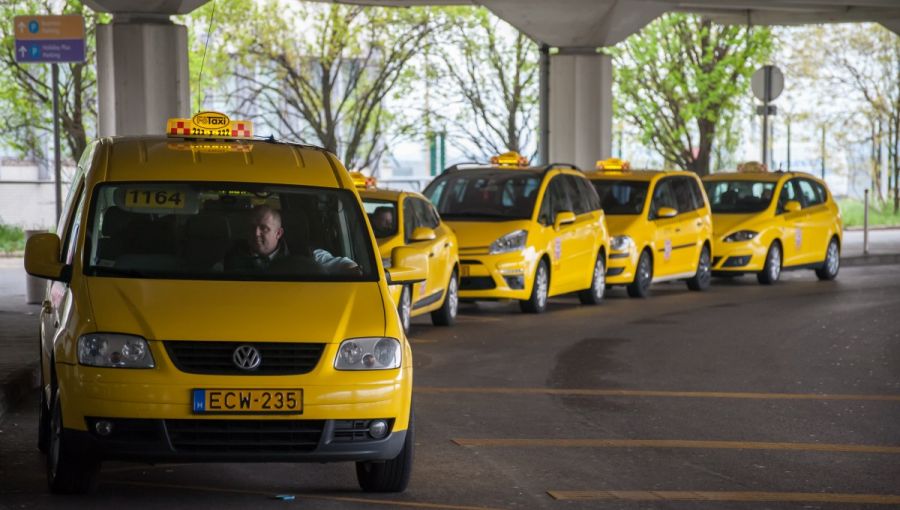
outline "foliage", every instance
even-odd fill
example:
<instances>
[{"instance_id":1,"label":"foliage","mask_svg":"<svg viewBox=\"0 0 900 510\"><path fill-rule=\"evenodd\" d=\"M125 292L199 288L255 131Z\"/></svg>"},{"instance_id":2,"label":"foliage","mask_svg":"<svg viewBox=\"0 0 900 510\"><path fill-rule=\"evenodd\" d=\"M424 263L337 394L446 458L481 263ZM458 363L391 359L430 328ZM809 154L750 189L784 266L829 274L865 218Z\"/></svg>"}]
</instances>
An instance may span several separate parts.
<instances>
[{"instance_id":1,"label":"foliage","mask_svg":"<svg viewBox=\"0 0 900 510\"><path fill-rule=\"evenodd\" d=\"M749 78L771 51L770 31L766 28L716 25L706 18L677 13L665 15L611 50L614 60L618 94L617 112L640 130L642 143L650 145L669 162L702 175L708 174L713 146L717 144L731 148L738 142L733 136L732 126L739 111L740 99L749 93Z\"/></svg>"},{"instance_id":2,"label":"foliage","mask_svg":"<svg viewBox=\"0 0 900 510\"><path fill-rule=\"evenodd\" d=\"M887 204L881 204L870 202L869 213L869 227L900 226L900 214L892 210L891 206ZM843 199L838 202L841 212L842 220L845 227L862 227L864 218L864 204L861 200Z\"/></svg>"},{"instance_id":3,"label":"foliage","mask_svg":"<svg viewBox=\"0 0 900 510\"><path fill-rule=\"evenodd\" d=\"M25 246L25 240L24 231L19 227L0 224L0 253L10 253L23 251Z\"/></svg>"}]
</instances>

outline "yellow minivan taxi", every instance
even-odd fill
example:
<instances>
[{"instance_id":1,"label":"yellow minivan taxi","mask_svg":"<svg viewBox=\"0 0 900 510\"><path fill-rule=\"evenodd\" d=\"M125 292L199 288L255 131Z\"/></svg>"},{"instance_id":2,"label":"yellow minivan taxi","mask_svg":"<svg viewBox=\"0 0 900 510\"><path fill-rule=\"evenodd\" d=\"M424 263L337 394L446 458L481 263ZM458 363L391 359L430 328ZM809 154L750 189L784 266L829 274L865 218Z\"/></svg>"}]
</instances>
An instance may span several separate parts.
<instances>
[{"instance_id":1,"label":"yellow minivan taxi","mask_svg":"<svg viewBox=\"0 0 900 510\"><path fill-rule=\"evenodd\" d=\"M541 313L546 309L547 297L576 291L583 304L597 304L603 299L606 285L605 274L609 241L604 216L596 193L581 171L569 165L552 164L542 167L530 167L518 154L508 153L494 158L493 164L463 168L452 166L431 182L424 192L456 234L460 245L460 298L469 300L516 299L524 312Z\"/></svg>"},{"instance_id":2,"label":"yellow minivan taxi","mask_svg":"<svg viewBox=\"0 0 900 510\"><path fill-rule=\"evenodd\" d=\"M169 122L169 135L104 138L91 143L79 161L56 234L35 235L27 243L25 261L27 273L51 280L40 317L41 367L40 447L47 455L49 487L55 493L89 492L103 460L120 459L154 462L314 462L355 461L359 484L366 491L402 491L409 481L414 440L411 406L412 372L411 351L389 295L387 282L420 281L424 272L397 259L390 270L384 270L361 204L349 175L334 155L322 149L272 141L229 138L220 128L207 128L196 117ZM190 132L216 140L190 139Z\"/></svg>"},{"instance_id":3,"label":"yellow minivan taxi","mask_svg":"<svg viewBox=\"0 0 900 510\"><path fill-rule=\"evenodd\" d=\"M389 287L403 326L408 333L411 318L430 312L433 325L448 326L455 322L458 308L459 272L458 246L455 234L441 219L434 207L425 197L415 192L374 188L374 182L370 181L358 190L375 236L384 267L391 268L396 254L405 258L417 257L425 267L426 277L420 282L404 285L393 285Z\"/></svg>"},{"instance_id":4,"label":"yellow minivan taxi","mask_svg":"<svg viewBox=\"0 0 900 510\"><path fill-rule=\"evenodd\" d=\"M711 174L703 179L712 207L715 231L713 247L713 274L717 276L736 276L747 273L755 273L760 284L772 284L779 280L782 270L793 269L813 269L820 280L831 280L837 277L840 265L840 251L842 243L842 223L840 211L825 182L807 173L793 172L769 172L761 164L741 164L741 171Z\"/></svg>"},{"instance_id":5,"label":"yellow minivan taxi","mask_svg":"<svg viewBox=\"0 0 900 510\"><path fill-rule=\"evenodd\" d=\"M627 164L610 165L608 160L598 162L597 171L587 174L599 195L611 237L607 285L625 285L631 297L647 297L652 282L685 280L691 290L705 290L710 285L713 223L709 205L699 178L692 172L672 171L630 170Z\"/></svg>"}]
</instances>

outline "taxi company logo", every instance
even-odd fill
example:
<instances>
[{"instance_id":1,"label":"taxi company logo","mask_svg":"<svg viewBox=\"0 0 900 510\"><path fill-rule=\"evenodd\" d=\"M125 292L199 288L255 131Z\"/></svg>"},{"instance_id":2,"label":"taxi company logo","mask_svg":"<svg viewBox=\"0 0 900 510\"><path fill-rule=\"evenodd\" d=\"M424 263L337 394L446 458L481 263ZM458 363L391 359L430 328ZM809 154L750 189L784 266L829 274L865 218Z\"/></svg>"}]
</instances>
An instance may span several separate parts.
<instances>
[{"instance_id":1,"label":"taxi company logo","mask_svg":"<svg viewBox=\"0 0 900 510\"><path fill-rule=\"evenodd\" d=\"M228 116L224 114L216 112L199 112L192 118L192 122L195 126L206 129L218 129L227 127L230 123L230 120Z\"/></svg>"},{"instance_id":2,"label":"taxi company logo","mask_svg":"<svg viewBox=\"0 0 900 510\"><path fill-rule=\"evenodd\" d=\"M243 370L254 370L260 366L261 362L261 357L257 349L249 345L243 345L236 348L233 354L233 363L239 368Z\"/></svg>"}]
</instances>

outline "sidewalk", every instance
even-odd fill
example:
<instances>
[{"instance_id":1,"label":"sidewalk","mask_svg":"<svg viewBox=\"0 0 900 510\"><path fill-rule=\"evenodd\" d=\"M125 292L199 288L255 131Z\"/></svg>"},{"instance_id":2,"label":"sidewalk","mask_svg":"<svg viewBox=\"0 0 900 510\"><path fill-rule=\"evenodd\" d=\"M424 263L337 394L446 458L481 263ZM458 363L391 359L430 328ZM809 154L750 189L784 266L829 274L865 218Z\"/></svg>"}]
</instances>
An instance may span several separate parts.
<instances>
[{"instance_id":1,"label":"sidewalk","mask_svg":"<svg viewBox=\"0 0 900 510\"><path fill-rule=\"evenodd\" d=\"M22 258L15 257L7 258L0 257L0 416L39 384L38 318L40 305L25 305L25 276ZM842 255L842 266L900 264L900 229L869 231L869 256L863 256L863 231L845 231Z\"/></svg>"}]
</instances>

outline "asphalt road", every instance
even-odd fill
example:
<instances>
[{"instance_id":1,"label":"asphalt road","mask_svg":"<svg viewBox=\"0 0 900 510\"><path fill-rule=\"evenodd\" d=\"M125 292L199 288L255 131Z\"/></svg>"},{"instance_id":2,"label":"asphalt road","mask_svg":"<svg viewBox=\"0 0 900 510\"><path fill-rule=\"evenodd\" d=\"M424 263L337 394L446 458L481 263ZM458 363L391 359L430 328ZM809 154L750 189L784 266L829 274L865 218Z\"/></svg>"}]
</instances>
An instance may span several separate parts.
<instances>
[{"instance_id":1,"label":"asphalt road","mask_svg":"<svg viewBox=\"0 0 900 510\"><path fill-rule=\"evenodd\" d=\"M782 284L763 288L751 277L715 282L709 293L689 293L682 283L658 285L649 300L628 299L623 290L613 290L600 307L582 307L572 298L553 299L547 315L525 316L511 303L464 305L456 328L431 328L426 317L415 320L413 331L417 425L416 465L410 489L402 495L369 496L358 491L352 465L254 464L159 465L105 464L98 493L84 497L53 497L46 493L42 458L35 449L36 406L28 405L0 421L0 508L307 508L648 509L887 508L900 502L900 266L844 268L836 282L818 282L811 272L786 273ZM292 502L273 498L279 494L294 495Z\"/></svg>"}]
</instances>

